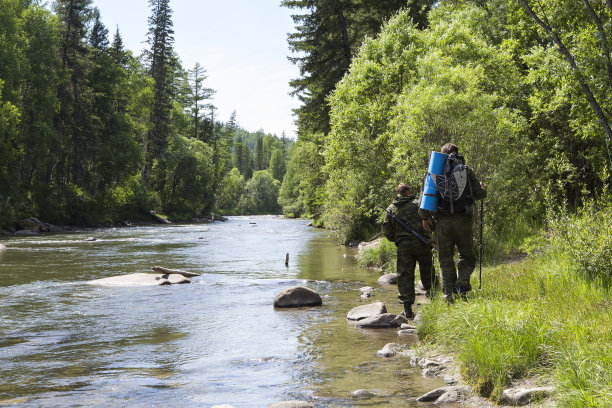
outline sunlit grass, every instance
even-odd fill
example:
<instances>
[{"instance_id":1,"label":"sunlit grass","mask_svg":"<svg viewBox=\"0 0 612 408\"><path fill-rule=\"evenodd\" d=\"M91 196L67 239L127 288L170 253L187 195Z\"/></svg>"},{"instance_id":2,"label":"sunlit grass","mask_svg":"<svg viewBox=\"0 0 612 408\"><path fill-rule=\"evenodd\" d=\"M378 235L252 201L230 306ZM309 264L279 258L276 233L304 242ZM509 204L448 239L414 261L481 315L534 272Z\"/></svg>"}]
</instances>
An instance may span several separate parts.
<instances>
[{"instance_id":1,"label":"sunlit grass","mask_svg":"<svg viewBox=\"0 0 612 408\"><path fill-rule=\"evenodd\" d=\"M423 317L418 333L426 340L434 342L456 356L460 362L463 376L482 395L498 400L503 389L514 379L533 375L557 386L559 405L565 407L611 407L612 391L612 299L609 291L572 273L570 265L557 254L548 253L522 262L502 265L485 269L483 290L473 291L468 301L459 301L451 305L439 298L423 311Z\"/></svg>"}]
</instances>

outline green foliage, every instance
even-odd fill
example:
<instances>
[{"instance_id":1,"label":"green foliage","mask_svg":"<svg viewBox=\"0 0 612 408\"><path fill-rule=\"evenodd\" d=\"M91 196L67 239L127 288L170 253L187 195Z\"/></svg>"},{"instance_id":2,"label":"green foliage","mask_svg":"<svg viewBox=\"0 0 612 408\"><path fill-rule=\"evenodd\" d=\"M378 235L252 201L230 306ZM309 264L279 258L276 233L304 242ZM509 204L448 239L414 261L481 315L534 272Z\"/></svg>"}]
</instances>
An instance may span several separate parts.
<instances>
[{"instance_id":1,"label":"green foliage","mask_svg":"<svg viewBox=\"0 0 612 408\"><path fill-rule=\"evenodd\" d=\"M105 204L108 212L114 220L136 220L141 219L152 209L160 208L160 204L155 195L148 192L142 184L139 174L126 179L122 185L118 185L108 190L106 194Z\"/></svg>"},{"instance_id":2,"label":"green foliage","mask_svg":"<svg viewBox=\"0 0 612 408\"><path fill-rule=\"evenodd\" d=\"M383 268L391 270L396 270L395 263L396 265L397 250L395 244L384 238L380 238L368 244L358 252L357 261L360 266L371 268L375 267L379 268Z\"/></svg>"},{"instance_id":3,"label":"green foliage","mask_svg":"<svg viewBox=\"0 0 612 408\"><path fill-rule=\"evenodd\" d=\"M234 167L230 172L225 175L216 194L216 207L221 210L230 211L234 209L243 193L246 182L238 169Z\"/></svg>"},{"instance_id":4,"label":"green foliage","mask_svg":"<svg viewBox=\"0 0 612 408\"><path fill-rule=\"evenodd\" d=\"M160 193L163 212L167 214L180 214L185 215L198 214L209 211L212 207L214 198L212 188L213 179L212 148L200 140L178 136L171 139L169 149L164 159L160 164L160 169L163 178Z\"/></svg>"},{"instance_id":5,"label":"green foliage","mask_svg":"<svg viewBox=\"0 0 612 408\"><path fill-rule=\"evenodd\" d=\"M242 213L251 214L276 214L280 212L280 207L278 203L278 194L280 185L279 181L274 179L270 173L266 170L261 170L254 173L252 179L247 182L244 189L244 193L240 200L239 207Z\"/></svg>"},{"instance_id":6,"label":"green foliage","mask_svg":"<svg viewBox=\"0 0 612 408\"><path fill-rule=\"evenodd\" d=\"M325 179L321 169L324 163L324 159L318 151L317 145L312 142L299 142L292 146L289 162L287 166L287 172L283 180L282 186L280 190L279 203L281 204L284 213L295 217L306 216L314 217L317 224L322 211L323 199L325 192L324 185Z\"/></svg>"},{"instance_id":7,"label":"green foliage","mask_svg":"<svg viewBox=\"0 0 612 408\"><path fill-rule=\"evenodd\" d=\"M551 216L550 222L551 232L551 243L553 247L564 255L572 265L575 272L580 276L607 287L612 286L612 220L609 216L612 212L612 202L592 202L578 210L577 214L568 214L564 211Z\"/></svg>"}]
</instances>

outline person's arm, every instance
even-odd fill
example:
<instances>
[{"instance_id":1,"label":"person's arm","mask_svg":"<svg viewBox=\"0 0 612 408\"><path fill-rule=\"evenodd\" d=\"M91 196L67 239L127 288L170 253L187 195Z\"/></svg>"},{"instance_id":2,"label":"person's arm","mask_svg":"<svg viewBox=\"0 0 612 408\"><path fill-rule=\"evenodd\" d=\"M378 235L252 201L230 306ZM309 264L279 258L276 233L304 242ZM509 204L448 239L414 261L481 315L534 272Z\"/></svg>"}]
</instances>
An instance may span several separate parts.
<instances>
[{"instance_id":1,"label":"person's arm","mask_svg":"<svg viewBox=\"0 0 612 408\"><path fill-rule=\"evenodd\" d=\"M475 173L472 169L468 167L468 175L474 199L482 199L486 198L487 192L485 184L479 181Z\"/></svg>"}]
</instances>

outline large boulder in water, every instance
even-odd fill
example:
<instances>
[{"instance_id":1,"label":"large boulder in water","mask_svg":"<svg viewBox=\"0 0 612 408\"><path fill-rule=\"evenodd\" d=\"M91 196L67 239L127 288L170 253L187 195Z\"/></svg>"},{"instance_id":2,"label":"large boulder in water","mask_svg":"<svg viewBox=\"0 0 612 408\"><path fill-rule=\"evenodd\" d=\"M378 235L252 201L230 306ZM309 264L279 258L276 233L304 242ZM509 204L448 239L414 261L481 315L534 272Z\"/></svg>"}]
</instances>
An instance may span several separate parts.
<instances>
[{"instance_id":1,"label":"large boulder in water","mask_svg":"<svg viewBox=\"0 0 612 408\"><path fill-rule=\"evenodd\" d=\"M300 286L295 286L281 292L274 298L274 306L280 308L300 307L309 306L318 306L322 304L322 298L317 292L309 288Z\"/></svg>"},{"instance_id":2,"label":"large boulder in water","mask_svg":"<svg viewBox=\"0 0 612 408\"><path fill-rule=\"evenodd\" d=\"M192 281L180 274L163 274L141 273L132 273L134 274L129 274L105 278L89 281L87 284L109 286L155 286L176 284L189 283Z\"/></svg>"},{"instance_id":3,"label":"large boulder in water","mask_svg":"<svg viewBox=\"0 0 612 408\"><path fill-rule=\"evenodd\" d=\"M387 312L386 306L380 301L356 307L349 311L347 315L347 320L356 321L382 314Z\"/></svg>"},{"instance_id":4,"label":"large boulder in water","mask_svg":"<svg viewBox=\"0 0 612 408\"><path fill-rule=\"evenodd\" d=\"M390 273L388 274L383 275L378 279L378 283L382 285L386 285L397 284L398 274L396 273Z\"/></svg>"},{"instance_id":5,"label":"large boulder in water","mask_svg":"<svg viewBox=\"0 0 612 408\"><path fill-rule=\"evenodd\" d=\"M389 313L385 313L363 319L356 322L356 326L362 328L391 328L400 327L403 323L407 323L408 321L405 317Z\"/></svg>"}]
</instances>

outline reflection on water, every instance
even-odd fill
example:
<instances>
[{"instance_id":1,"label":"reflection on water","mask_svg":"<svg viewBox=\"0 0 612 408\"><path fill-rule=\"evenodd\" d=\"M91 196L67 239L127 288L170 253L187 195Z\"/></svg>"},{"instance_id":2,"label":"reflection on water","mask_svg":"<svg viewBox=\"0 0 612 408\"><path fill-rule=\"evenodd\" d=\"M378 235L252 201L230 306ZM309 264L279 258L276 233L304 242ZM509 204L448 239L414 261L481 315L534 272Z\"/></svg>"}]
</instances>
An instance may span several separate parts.
<instances>
[{"instance_id":1,"label":"reflection on water","mask_svg":"<svg viewBox=\"0 0 612 408\"><path fill-rule=\"evenodd\" d=\"M80 233L4 239L7 249L0 252L0 373L0 403L21 406L143 406L205 407L225 403L238 407L262 407L285 399L307 399L321 407L415 407L414 397L440 384L439 380L425 379L405 361L381 359L374 354L388 342L411 342L414 338L398 338L395 330L360 330L346 323L346 314L351 308L372 300L360 300L359 287L376 283L378 273L355 266L353 249L338 246L329 232L308 227L306 221L267 217L234 217L224 223L107 229ZM201 273L190 285L155 287L101 287L83 284L89 280L128 273L149 271L153 264ZM283 310L272 308L273 297L284 288L300 284L313 288L324 297L323 307ZM377 291L374 300L384 300L390 312L400 312L395 286ZM369 392L353 398L352 391L365 389ZM286 252L290 254L289 266L284 266ZM97 241L84 241L93 235Z\"/></svg>"}]
</instances>

